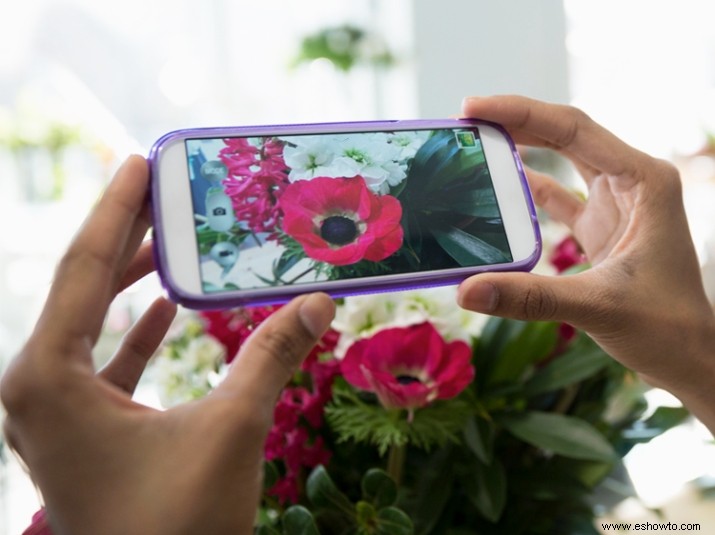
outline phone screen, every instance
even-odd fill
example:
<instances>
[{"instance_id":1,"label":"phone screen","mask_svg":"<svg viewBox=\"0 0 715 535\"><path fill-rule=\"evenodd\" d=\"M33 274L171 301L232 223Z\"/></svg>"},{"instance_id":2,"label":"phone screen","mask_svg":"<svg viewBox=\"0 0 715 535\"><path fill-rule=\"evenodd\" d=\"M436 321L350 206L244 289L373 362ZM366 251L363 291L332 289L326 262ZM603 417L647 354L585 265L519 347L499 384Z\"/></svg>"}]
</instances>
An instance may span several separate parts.
<instances>
[{"instance_id":1,"label":"phone screen","mask_svg":"<svg viewBox=\"0 0 715 535\"><path fill-rule=\"evenodd\" d=\"M205 293L211 293L347 279L509 263L512 257L478 129L472 128L422 130L193 139L185 140L202 287Z\"/></svg>"}]
</instances>

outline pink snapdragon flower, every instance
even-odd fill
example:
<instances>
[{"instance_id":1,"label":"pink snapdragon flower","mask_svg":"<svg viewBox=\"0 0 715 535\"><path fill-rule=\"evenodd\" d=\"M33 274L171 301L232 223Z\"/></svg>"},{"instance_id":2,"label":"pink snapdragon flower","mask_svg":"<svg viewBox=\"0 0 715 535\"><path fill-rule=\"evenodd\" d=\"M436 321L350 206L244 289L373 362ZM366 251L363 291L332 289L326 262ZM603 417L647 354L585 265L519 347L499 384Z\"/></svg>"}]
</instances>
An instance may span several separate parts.
<instances>
[{"instance_id":1,"label":"pink snapdragon flower","mask_svg":"<svg viewBox=\"0 0 715 535\"><path fill-rule=\"evenodd\" d=\"M241 346L257 326L280 307L276 306L241 308L226 310L206 310L198 313L204 322L206 333L212 336L222 344L226 351L226 362L231 363Z\"/></svg>"},{"instance_id":2,"label":"pink snapdragon flower","mask_svg":"<svg viewBox=\"0 0 715 535\"><path fill-rule=\"evenodd\" d=\"M286 166L283 156L283 143L273 138L263 138L261 145L254 145L245 138L228 138L223 140L225 145L219 152L219 159L227 166L229 175L244 177L258 173L267 174L280 173L286 171Z\"/></svg>"},{"instance_id":3,"label":"pink snapdragon flower","mask_svg":"<svg viewBox=\"0 0 715 535\"><path fill-rule=\"evenodd\" d=\"M346 380L355 387L375 393L385 408L406 408L411 412L416 408L422 407L438 399L448 399L456 396L474 379L475 371L471 363L472 356L470 347L466 342L459 340L447 343L431 323L427 322L407 327L386 329L378 332L370 338L358 340L350 346L341 362L341 370Z\"/></svg>"},{"instance_id":4,"label":"pink snapdragon flower","mask_svg":"<svg viewBox=\"0 0 715 535\"><path fill-rule=\"evenodd\" d=\"M219 151L219 157L228 169L228 176L223 182L224 190L231 199L236 218L247 225L254 232L270 232L272 237L282 213L277 203L283 191L289 183L286 165L283 156L283 143L273 138L262 138L261 145L257 146L252 144L246 138L230 138L223 140L226 146Z\"/></svg>"}]
</instances>

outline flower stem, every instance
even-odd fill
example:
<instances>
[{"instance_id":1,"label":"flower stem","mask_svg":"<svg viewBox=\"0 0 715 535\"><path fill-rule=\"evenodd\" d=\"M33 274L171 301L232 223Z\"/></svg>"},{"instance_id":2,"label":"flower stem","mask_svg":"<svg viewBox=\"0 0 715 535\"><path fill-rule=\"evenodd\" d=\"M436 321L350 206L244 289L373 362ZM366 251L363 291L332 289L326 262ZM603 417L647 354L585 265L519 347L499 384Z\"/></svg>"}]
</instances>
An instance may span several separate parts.
<instances>
[{"instance_id":1,"label":"flower stem","mask_svg":"<svg viewBox=\"0 0 715 535\"><path fill-rule=\"evenodd\" d=\"M387 471L390 476L399 487L400 484L405 460L406 448L405 444L397 445L396 444L391 446L389 453L387 464Z\"/></svg>"},{"instance_id":2,"label":"flower stem","mask_svg":"<svg viewBox=\"0 0 715 535\"><path fill-rule=\"evenodd\" d=\"M298 280L304 276L308 274L316 268L312 266L311 266L299 274L289 281L285 282L286 286L294 283Z\"/></svg>"}]
</instances>

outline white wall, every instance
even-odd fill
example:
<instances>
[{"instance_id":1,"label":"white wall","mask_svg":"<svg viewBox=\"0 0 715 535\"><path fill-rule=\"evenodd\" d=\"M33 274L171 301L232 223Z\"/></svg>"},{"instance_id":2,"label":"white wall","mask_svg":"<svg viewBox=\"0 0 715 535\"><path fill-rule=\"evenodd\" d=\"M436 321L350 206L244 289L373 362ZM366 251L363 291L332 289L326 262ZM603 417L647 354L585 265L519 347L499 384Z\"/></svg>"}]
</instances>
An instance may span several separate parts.
<instances>
[{"instance_id":1,"label":"white wall","mask_svg":"<svg viewBox=\"0 0 715 535\"><path fill-rule=\"evenodd\" d=\"M413 10L417 73L419 113L423 117L439 117L459 112L462 97L475 94L517 93L555 102L569 102L567 59L564 43L566 29L562 0L544 0L536 2L532 0L413 0Z\"/></svg>"}]
</instances>

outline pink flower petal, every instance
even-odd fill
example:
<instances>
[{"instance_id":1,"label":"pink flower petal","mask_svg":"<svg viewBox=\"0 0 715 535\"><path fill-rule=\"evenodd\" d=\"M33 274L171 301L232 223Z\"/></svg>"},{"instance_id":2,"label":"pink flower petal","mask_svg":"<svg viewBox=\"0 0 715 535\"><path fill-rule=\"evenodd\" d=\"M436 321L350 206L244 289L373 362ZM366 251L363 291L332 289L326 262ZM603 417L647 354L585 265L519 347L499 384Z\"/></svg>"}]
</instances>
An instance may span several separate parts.
<instances>
[{"instance_id":1,"label":"pink flower petal","mask_svg":"<svg viewBox=\"0 0 715 535\"><path fill-rule=\"evenodd\" d=\"M346 380L355 387L374 392L385 407L392 408L397 407L412 408L421 407L437 399L447 399L457 396L474 379L474 368L471 364L471 349L463 340L447 343L430 323L424 323L404 328L384 329L368 339L359 340L350 347L341 363L341 370Z\"/></svg>"}]
</instances>

